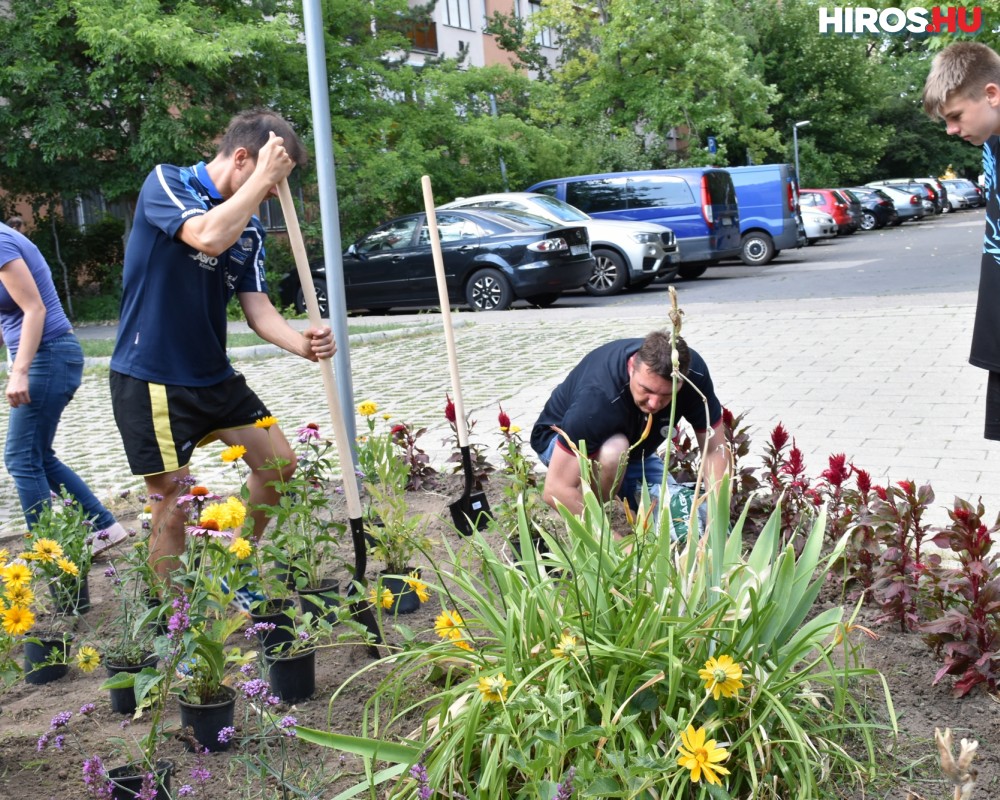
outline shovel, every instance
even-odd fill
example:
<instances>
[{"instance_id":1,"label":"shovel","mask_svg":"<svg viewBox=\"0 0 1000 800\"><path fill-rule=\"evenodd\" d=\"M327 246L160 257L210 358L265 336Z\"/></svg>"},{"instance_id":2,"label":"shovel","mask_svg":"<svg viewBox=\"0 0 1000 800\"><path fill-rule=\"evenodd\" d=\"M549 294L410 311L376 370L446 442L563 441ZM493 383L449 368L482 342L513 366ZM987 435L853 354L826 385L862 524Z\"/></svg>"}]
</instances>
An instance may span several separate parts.
<instances>
[{"instance_id":1,"label":"shovel","mask_svg":"<svg viewBox=\"0 0 1000 800\"><path fill-rule=\"evenodd\" d=\"M332 359L319 359L319 364L336 444L344 477L343 483L355 556L353 579L348 596L356 592L356 585L364 585L367 562L367 554L359 489L354 476L352 450L337 391ZM302 236L287 179L283 179L278 186L280 202L305 302L310 326L318 327L323 324ZM366 599L359 599L351 604L351 615L372 634L376 643L381 643L382 639L376 617ZM377 659L381 655L376 644L368 644L368 653Z\"/></svg>"},{"instance_id":2,"label":"shovel","mask_svg":"<svg viewBox=\"0 0 1000 800\"><path fill-rule=\"evenodd\" d=\"M447 348L455 412L455 421L465 481L463 494L449 506L454 526L462 534L468 536L475 530L484 530L492 518L487 498L483 490L473 490L474 480L466 419L458 370L454 334L450 312L450 305L430 178L424 175L421 180L434 266Z\"/></svg>"}]
</instances>

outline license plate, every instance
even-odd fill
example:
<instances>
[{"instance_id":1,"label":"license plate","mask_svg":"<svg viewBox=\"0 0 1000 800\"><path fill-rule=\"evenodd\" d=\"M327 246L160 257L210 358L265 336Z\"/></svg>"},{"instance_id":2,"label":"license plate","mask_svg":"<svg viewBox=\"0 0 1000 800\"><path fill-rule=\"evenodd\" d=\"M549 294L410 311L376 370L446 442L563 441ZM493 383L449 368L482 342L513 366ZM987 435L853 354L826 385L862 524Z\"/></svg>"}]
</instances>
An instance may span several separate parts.
<instances>
[{"instance_id":1,"label":"license plate","mask_svg":"<svg viewBox=\"0 0 1000 800\"><path fill-rule=\"evenodd\" d=\"M589 251L589 245L585 244L578 244L576 245L572 245L570 249L571 255L578 255L590 252Z\"/></svg>"}]
</instances>

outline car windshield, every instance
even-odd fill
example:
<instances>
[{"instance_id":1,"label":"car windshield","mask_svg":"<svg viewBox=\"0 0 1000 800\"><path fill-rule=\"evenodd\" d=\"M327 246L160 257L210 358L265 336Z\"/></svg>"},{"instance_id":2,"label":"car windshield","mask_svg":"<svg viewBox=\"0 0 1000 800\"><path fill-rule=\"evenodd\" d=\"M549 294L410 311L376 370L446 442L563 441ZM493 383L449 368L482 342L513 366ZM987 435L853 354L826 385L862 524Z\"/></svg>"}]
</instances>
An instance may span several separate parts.
<instances>
[{"instance_id":1,"label":"car windshield","mask_svg":"<svg viewBox=\"0 0 1000 800\"><path fill-rule=\"evenodd\" d=\"M555 198L545 195L531 198L529 202L533 205L538 206L551 215L563 221L570 222L582 222L589 221L590 217L571 205Z\"/></svg>"},{"instance_id":2,"label":"car windshield","mask_svg":"<svg viewBox=\"0 0 1000 800\"><path fill-rule=\"evenodd\" d=\"M509 212L503 209L492 208L484 212L489 216L499 220L503 224L517 231L537 230L542 231L548 230L554 227L554 222L527 213Z\"/></svg>"}]
</instances>

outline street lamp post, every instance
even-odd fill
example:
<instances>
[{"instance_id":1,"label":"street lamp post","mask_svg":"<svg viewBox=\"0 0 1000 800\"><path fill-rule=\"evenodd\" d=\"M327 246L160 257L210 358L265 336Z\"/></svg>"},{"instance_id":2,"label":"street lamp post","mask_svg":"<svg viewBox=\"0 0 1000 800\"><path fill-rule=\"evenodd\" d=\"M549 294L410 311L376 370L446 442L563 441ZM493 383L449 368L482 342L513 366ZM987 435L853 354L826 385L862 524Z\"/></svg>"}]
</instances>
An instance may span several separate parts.
<instances>
[{"instance_id":1,"label":"street lamp post","mask_svg":"<svg viewBox=\"0 0 1000 800\"><path fill-rule=\"evenodd\" d=\"M810 125L810 120L805 120L803 121L795 122L793 126L793 143L796 179L796 180L801 188L801 182L799 164L798 133L798 128Z\"/></svg>"}]
</instances>

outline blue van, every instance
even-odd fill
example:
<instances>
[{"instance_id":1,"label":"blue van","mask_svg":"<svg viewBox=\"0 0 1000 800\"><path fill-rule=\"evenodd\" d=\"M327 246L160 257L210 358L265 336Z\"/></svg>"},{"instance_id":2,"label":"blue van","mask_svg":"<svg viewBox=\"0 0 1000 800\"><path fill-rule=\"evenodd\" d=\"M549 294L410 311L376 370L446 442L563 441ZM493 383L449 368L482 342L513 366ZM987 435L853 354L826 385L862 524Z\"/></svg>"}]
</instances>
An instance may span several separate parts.
<instances>
[{"instance_id":1,"label":"blue van","mask_svg":"<svg viewBox=\"0 0 1000 800\"><path fill-rule=\"evenodd\" d=\"M768 264L782 249L801 247L797 209L797 189L794 177L794 168L789 163L727 168L735 186L739 210L741 241L741 259L747 266L760 266Z\"/></svg>"},{"instance_id":2,"label":"blue van","mask_svg":"<svg viewBox=\"0 0 1000 800\"><path fill-rule=\"evenodd\" d=\"M672 228L680 246L681 263L679 274L685 278L697 278L709 266L728 258L739 258L741 251L739 215L734 184L726 170L717 168L685 168L679 169L608 173L561 178L539 182L525 190L554 196L596 218L655 222Z\"/></svg>"}]
</instances>

